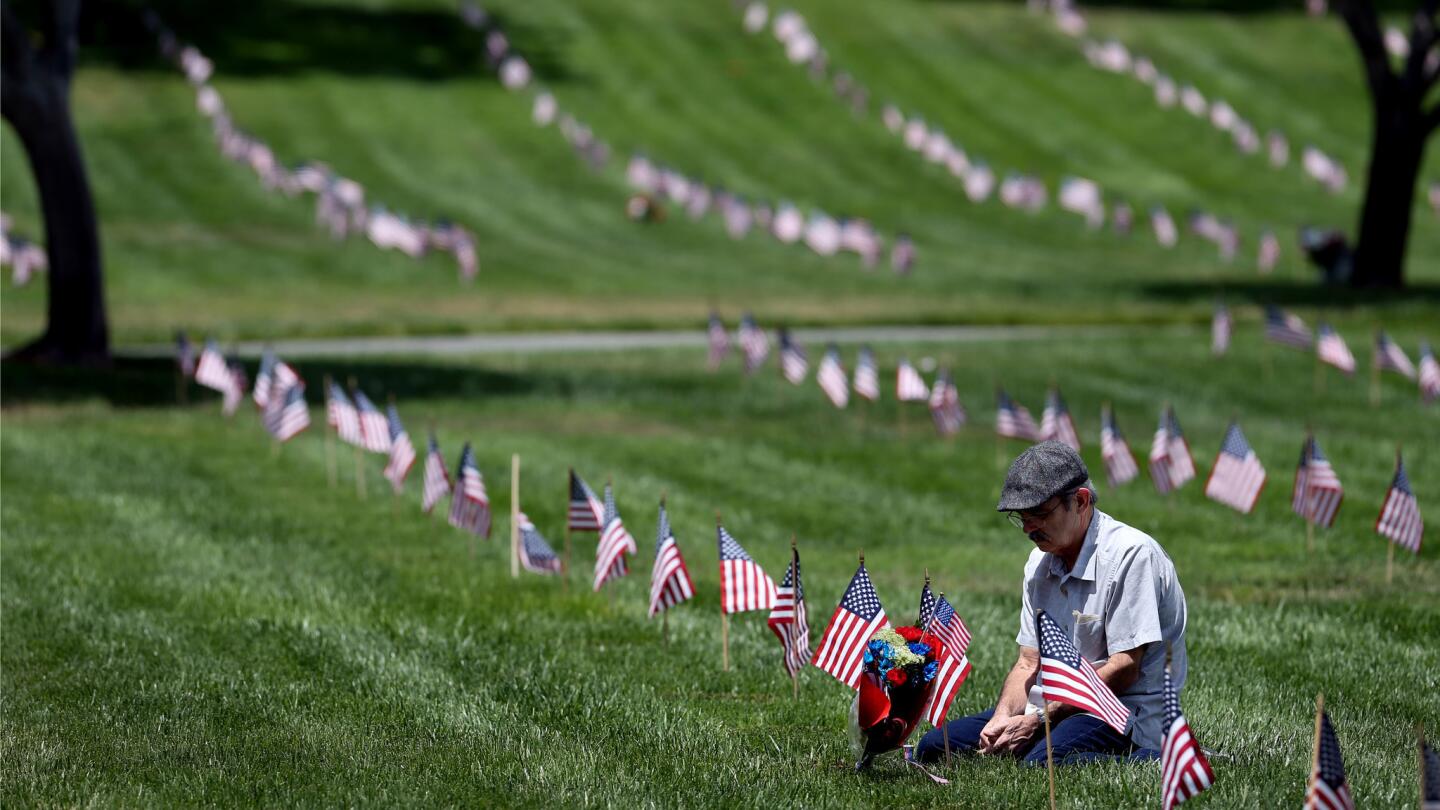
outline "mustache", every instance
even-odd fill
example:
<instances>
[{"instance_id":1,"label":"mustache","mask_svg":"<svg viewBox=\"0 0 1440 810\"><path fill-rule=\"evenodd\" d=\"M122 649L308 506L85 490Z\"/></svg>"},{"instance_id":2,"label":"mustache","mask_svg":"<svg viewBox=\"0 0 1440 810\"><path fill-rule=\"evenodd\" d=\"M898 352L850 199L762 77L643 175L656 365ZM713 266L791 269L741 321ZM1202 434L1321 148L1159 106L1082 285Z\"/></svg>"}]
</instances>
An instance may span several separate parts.
<instances>
[{"instance_id":1,"label":"mustache","mask_svg":"<svg viewBox=\"0 0 1440 810\"><path fill-rule=\"evenodd\" d=\"M1040 542L1049 539L1043 530L1037 530L1032 532L1028 533L1028 537L1034 542Z\"/></svg>"}]
</instances>

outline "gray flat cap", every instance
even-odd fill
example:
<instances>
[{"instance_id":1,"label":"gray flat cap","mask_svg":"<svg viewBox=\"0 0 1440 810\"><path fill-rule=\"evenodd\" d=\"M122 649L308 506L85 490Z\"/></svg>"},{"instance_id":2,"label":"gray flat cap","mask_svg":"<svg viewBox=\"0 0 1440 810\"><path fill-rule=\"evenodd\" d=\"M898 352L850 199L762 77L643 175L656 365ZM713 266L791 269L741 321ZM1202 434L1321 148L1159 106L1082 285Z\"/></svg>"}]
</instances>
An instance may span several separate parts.
<instances>
[{"instance_id":1,"label":"gray flat cap","mask_svg":"<svg viewBox=\"0 0 1440 810\"><path fill-rule=\"evenodd\" d=\"M1095 488L1089 479L1088 469L1078 453L1070 446L1058 441L1047 441L1035 445L1021 453L1010 466L996 510L1002 512L1015 510L1034 509L1056 495L1083 486L1093 492Z\"/></svg>"}]
</instances>

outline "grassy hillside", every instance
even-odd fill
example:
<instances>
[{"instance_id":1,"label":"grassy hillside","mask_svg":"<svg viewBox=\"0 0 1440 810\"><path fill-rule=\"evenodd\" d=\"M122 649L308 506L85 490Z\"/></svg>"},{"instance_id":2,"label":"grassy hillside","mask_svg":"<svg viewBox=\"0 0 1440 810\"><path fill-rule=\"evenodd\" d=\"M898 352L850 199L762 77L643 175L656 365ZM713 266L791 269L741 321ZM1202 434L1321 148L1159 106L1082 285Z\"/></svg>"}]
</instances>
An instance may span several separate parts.
<instances>
[{"instance_id":1,"label":"grassy hillside","mask_svg":"<svg viewBox=\"0 0 1440 810\"><path fill-rule=\"evenodd\" d=\"M1414 798L1413 724L1439 728L1435 546L1397 559L1394 584L1384 583L1384 543L1371 530L1399 439L1424 509L1434 509L1440 432L1405 384L1387 379L1382 409L1364 405L1364 382L1331 378L1322 397L1294 399L1311 385L1310 361L1292 352L1261 353L1255 329L1243 329L1232 357L1216 363L1193 332L1137 340L1125 334L1050 343L897 347L880 353L887 383L900 350L953 363L973 423L953 442L935 441L920 407L901 417L892 401L835 412L812 383L794 389L773 372L742 381L733 361L718 375L705 374L697 351L303 365L307 377L354 374L375 398L394 392L412 433L433 424L452 463L462 440L474 440L498 516L509 512L509 454L521 454L524 510L559 545L567 465L598 485L613 475L620 508L642 551L611 599L590 593L584 577L594 538L577 534L571 588L530 575L510 581L504 541L482 542L472 558L463 535L419 513L417 480L397 503L377 492L379 457L366 459L371 498L356 499L349 453L340 455L341 486L327 488L325 444L311 431L274 456L249 410L228 424L206 394L177 409L166 363L126 365L103 397L74 391L65 379L6 366L3 488L4 733L6 805L300 804L713 805L1039 806L1045 799L1044 773L986 760L956 763L946 790L886 762L872 779L847 774L846 689L814 669L803 673L800 701L793 701L762 617L741 615L731 624L733 670L720 671L713 519L715 509L761 564L778 574L791 532L798 534L816 640L862 548L889 614L908 618L926 567L974 631L974 673L957 698L956 714L988 707L1013 656L1019 574L1030 544L992 510L1002 473L991 425L996 381L1036 409L1051 378L1062 384L1098 476L1098 408L1109 399L1141 456L1161 402L1174 401L1202 469L1208 469L1228 419L1237 416L1271 475L1255 514L1246 518L1203 498L1197 481L1165 500L1144 481L1101 492L1101 508L1157 536L1175 561L1191 607L1186 713L1201 740L1222 752L1207 808L1299 804L1308 770L1314 693L1325 690L1357 799L1368 806L1408 806ZM1304 420L1312 424L1348 491L1337 524L1309 555L1287 492ZM656 499L663 490L699 595L672 616L670 646L644 614ZM1094 767L1062 773L1058 788L1066 806L1111 807L1154 803L1158 769Z\"/></svg>"},{"instance_id":2,"label":"grassy hillside","mask_svg":"<svg viewBox=\"0 0 1440 810\"><path fill-rule=\"evenodd\" d=\"M216 59L216 83L240 126L268 141L283 160L322 159L365 184L371 198L421 218L451 217L477 230L483 270L474 286L459 286L446 259L412 260L359 243L333 244L313 226L310 204L267 194L248 171L220 158L183 79L156 59L149 40L129 42L107 28L77 76L73 102L102 219L113 327L118 342L157 340L182 325L228 337L698 324L710 305L811 322L1164 320L1202 317L1219 288L1238 298L1321 301L1289 243L1295 227L1308 222L1350 227L1358 201L1368 115L1359 70L1338 23L1285 14L1096 11L1094 32L1117 35L1173 72L1225 97L1260 126L1285 129L1295 145L1312 140L1352 168L1351 190L1331 198L1292 167L1273 171L1182 111L1161 111L1134 80L1095 72L1049 21L1010 3L798 3L834 60L870 87L875 99L923 112L998 170L1032 170L1053 185L1063 174L1085 174L1137 201L1161 201L1177 214L1199 206L1250 224L1241 259L1228 268L1196 239L1165 252L1147 235L1086 234L1076 217L1051 209L1035 217L965 200L954 180L909 152L873 118L860 121L785 59L772 36L747 37L729 3L489 3L558 98L623 154L635 149L741 193L868 217L887 233L909 229L922 252L914 278L864 272L853 259L825 260L757 236L736 245L711 220L638 227L621 216L625 187L619 163L597 176L582 166L556 132L531 125L528 100L505 91L483 71L480 38L461 26L450 3L262 4L238 12L179 5L164 12L172 28ZM1421 291L1384 314L1391 321L1432 317L1440 274L1440 230L1419 206L1409 272ZM37 203L17 140L0 133L0 202L22 232L40 232ZM0 339L10 346L40 328L44 304L43 285L4 292ZM1267 225L1283 234L1288 254L1274 277L1260 280L1253 267L1256 228Z\"/></svg>"}]
</instances>

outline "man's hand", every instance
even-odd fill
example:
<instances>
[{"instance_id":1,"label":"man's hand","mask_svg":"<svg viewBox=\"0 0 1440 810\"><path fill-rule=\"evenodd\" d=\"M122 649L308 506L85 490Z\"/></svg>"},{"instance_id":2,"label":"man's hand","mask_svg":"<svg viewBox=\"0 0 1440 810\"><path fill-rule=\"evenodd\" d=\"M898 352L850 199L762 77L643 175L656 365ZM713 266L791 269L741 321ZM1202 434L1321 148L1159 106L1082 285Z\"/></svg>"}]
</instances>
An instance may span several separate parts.
<instances>
[{"instance_id":1,"label":"man's hand","mask_svg":"<svg viewBox=\"0 0 1440 810\"><path fill-rule=\"evenodd\" d=\"M1016 753L1026 748L1040 731L1041 720L1038 714L1031 715L1021 714L1001 719L993 718L982 731L979 739L981 752L987 754Z\"/></svg>"}]
</instances>

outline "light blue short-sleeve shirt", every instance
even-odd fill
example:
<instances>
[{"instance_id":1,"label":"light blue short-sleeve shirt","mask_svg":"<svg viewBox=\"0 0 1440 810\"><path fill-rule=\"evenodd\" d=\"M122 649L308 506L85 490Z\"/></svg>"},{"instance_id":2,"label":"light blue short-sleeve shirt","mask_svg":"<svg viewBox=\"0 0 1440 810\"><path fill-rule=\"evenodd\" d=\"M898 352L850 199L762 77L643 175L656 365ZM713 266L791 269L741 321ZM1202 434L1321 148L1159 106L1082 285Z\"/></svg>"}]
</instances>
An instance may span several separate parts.
<instances>
[{"instance_id":1,"label":"light blue short-sleeve shirt","mask_svg":"<svg viewBox=\"0 0 1440 810\"><path fill-rule=\"evenodd\" d=\"M1172 651L1171 674L1177 694L1184 685L1187 668L1185 644L1186 602L1172 562L1154 538L1095 509L1074 570L1067 571L1059 558L1038 549L1032 551L1025 568L1018 645L1036 649L1035 612L1043 608L1072 639L1081 655L1099 668L1111 654L1144 646L1138 679L1117 696L1132 712L1129 736L1138 747L1160 749L1163 732L1163 682L1167 643Z\"/></svg>"}]
</instances>

